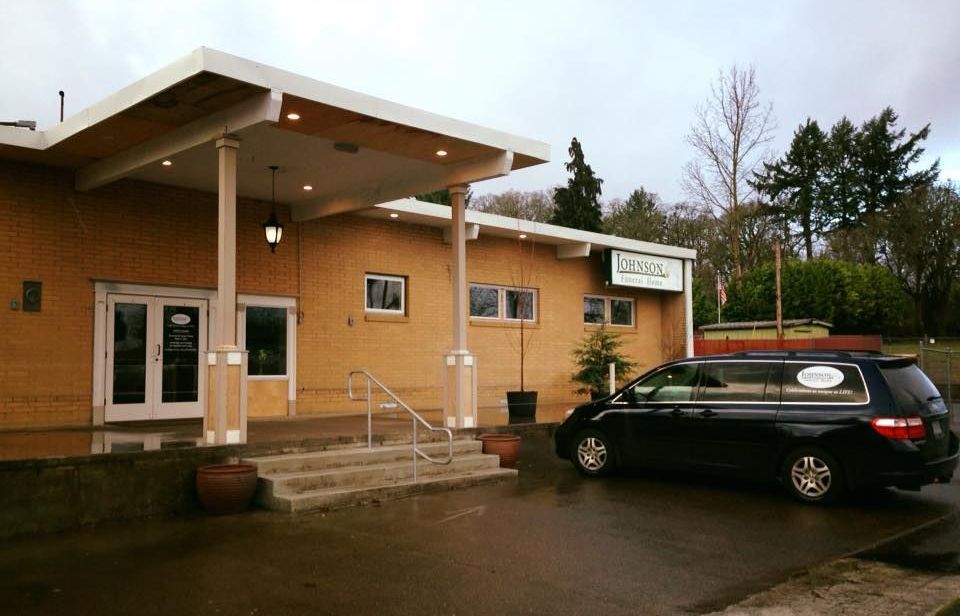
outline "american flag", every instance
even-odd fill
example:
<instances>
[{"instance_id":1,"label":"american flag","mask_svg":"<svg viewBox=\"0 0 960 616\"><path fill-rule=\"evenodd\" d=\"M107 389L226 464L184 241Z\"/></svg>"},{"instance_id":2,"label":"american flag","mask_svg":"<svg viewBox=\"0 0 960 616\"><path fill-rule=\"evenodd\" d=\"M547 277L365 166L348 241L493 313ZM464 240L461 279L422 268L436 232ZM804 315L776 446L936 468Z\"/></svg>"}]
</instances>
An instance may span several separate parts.
<instances>
[{"instance_id":1,"label":"american flag","mask_svg":"<svg viewBox=\"0 0 960 616\"><path fill-rule=\"evenodd\" d=\"M719 303L724 306L727 302L727 296L725 286L720 278L718 273L717 284L717 290Z\"/></svg>"}]
</instances>

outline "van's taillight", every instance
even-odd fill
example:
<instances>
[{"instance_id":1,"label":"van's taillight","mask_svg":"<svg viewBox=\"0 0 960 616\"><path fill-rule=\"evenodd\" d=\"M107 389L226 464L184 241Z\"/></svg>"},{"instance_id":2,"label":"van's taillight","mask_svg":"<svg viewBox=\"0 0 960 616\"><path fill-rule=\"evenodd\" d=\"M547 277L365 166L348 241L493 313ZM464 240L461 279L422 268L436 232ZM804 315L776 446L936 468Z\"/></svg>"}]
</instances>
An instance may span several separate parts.
<instances>
[{"instance_id":1,"label":"van's taillight","mask_svg":"<svg viewBox=\"0 0 960 616\"><path fill-rule=\"evenodd\" d=\"M901 439L920 440L926 438L925 429L922 418L918 417L910 417L908 418L874 418L871 422L873 429L878 433L886 437L896 439Z\"/></svg>"}]
</instances>

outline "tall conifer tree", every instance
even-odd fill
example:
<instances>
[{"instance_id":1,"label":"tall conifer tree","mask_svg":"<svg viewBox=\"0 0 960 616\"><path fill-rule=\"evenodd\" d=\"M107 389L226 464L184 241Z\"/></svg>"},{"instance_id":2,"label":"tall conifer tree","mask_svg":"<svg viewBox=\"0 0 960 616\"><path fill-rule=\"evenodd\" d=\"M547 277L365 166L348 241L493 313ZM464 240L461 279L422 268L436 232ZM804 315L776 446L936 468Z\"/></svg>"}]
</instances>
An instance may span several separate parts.
<instances>
[{"instance_id":1,"label":"tall conifer tree","mask_svg":"<svg viewBox=\"0 0 960 616\"><path fill-rule=\"evenodd\" d=\"M572 159L565 166L568 172L572 174L565 187L559 187L555 189L553 198L556 205L556 210L550 222L557 225L594 232L602 232L602 217L599 199L603 180L596 177L590 165L586 164L581 146L577 139L573 138L568 152Z\"/></svg>"}]
</instances>

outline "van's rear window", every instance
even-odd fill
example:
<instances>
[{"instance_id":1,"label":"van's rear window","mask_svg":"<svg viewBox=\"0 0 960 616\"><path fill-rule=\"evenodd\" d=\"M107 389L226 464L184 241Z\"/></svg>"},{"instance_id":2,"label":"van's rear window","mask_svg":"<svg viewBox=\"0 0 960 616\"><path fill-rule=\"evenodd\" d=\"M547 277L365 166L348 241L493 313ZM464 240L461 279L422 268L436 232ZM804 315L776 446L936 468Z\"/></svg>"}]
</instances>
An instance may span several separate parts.
<instances>
[{"instance_id":1,"label":"van's rear window","mask_svg":"<svg viewBox=\"0 0 960 616\"><path fill-rule=\"evenodd\" d=\"M914 364L904 366L890 367L881 365L881 372L887 381L899 407L903 409L915 409L932 400L939 398L940 394L936 387L922 371Z\"/></svg>"}]
</instances>

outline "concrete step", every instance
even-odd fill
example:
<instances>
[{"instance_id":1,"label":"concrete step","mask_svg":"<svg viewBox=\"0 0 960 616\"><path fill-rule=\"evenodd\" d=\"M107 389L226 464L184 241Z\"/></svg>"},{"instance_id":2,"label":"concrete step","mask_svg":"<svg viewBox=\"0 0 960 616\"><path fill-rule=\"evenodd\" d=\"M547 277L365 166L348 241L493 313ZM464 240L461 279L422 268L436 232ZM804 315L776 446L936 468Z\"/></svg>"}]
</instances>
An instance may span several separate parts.
<instances>
[{"instance_id":1,"label":"concrete step","mask_svg":"<svg viewBox=\"0 0 960 616\"><path fill-rule=\"evenodd\" d=\"M419 478L417 482L406 480L375 487L357 487L349 488L341 487L325 488L296 493L270 495L258 494L258 503L270 509L289 512L298 512L318 510L326 510L397 499L425 492L448 490L513 479L517 478L517 471L513 469L490 468L449 474L431 475Z\"/></svg>"},{"instance_id":2,"label":"concrete step","mask_svg":"<svg viewBox=\"0 0 960 616\"><path fill-rule=\"evenodd\" d=\"M320 451L249 458L241 462L257 465L259 477L267 477L274 474L340 468L348 466L384 464L406 460L412 464L411 444L408 442L384 446L340 448ZM483 449L480 441L465 439L454 439L453 444L454 456L469 453L477 453ZM419 448L430 456L443 459L446 455L447 449L446 442L419 443Z\"/></svg>"},{"instance_id":3,"label":"concrete step","mask_svg":"<svg viewBox=\"0 0 960 616\"><path fill-rule=\"evenodd\" d=\"M397 483L413 479L413 465L410 459L378 464L363 464L315 470L275 473L261 476L261 488L266 494L275 495L300 493L312 490L336 487L351 487L358 488ZM417 477L423 477L452 474L499 467L498 457L477 453L462 453L456 455L449 465L435 464L425 460L420 460L417 465Z\"/></svg>"}]
</instances>

